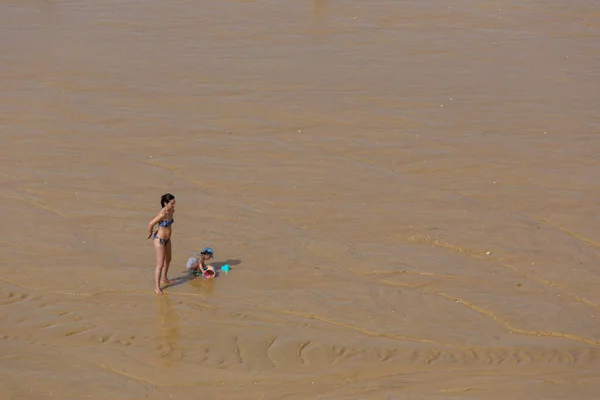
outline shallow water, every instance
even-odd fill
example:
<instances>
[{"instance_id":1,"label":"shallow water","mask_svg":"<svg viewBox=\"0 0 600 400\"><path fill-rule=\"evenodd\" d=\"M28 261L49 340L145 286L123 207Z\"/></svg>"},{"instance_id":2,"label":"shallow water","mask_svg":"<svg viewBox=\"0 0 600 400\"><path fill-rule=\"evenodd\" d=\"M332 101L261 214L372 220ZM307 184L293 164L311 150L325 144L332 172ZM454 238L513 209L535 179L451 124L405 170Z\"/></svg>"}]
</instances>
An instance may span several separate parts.
<instances>
[{"instance_id":1,"label":"shallow water","mask_svg":"<svg viewBox=\"0 0 600 400\"><path fill-rule=\"evenodd\" d=\"M100 399L162 398L287 399L339 399L452 398L468 399L595 398L599 385L600 303L598 209L600 101L598 95L600 6L592 1L453 1L276 1L163 2L1 1L0 6L0 126L3 146L0 155L0 197L4 227L0 268L2 391L9 399L83 398ZM216 262L232 264L231 272L212 281L185 279L160 298L153 294L153 250L146 238L146 224L158 210L160 194L171 192L177 196L171 277L182 276L187 257L207 244L216 249Z\"/></svg>"}]
</instances>

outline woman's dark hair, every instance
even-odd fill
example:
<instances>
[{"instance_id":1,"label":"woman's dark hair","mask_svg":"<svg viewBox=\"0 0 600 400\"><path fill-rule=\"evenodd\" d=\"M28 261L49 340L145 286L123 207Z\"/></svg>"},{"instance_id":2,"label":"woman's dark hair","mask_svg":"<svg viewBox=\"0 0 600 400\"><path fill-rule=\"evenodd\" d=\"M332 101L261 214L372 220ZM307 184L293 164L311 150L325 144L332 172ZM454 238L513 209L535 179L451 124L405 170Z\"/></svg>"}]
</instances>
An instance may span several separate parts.
<instances>
[{"instance_id":1,"label":"woman's dark hair","mask_svg":"<svg viewBox=\"0 0 600 400\"><path fill-rule=\"evenodd\" d=\"M161 205L163 208L167 204L172 200L175 199L175 196L169 193L167 193L161 196Z\"/></svg>"}]
</instances>

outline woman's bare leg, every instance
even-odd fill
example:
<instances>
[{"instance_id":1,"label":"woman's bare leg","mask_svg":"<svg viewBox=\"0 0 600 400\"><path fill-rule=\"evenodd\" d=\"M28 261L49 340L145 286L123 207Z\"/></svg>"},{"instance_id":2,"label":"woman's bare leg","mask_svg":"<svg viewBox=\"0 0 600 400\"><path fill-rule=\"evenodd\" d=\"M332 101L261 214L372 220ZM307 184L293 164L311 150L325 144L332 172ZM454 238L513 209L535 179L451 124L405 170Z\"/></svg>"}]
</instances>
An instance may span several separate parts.
<instances>
[{"instance_id":1,"label":"woman's bare leg","mask_svg":"<svg viewBox=\"0 0 600 400\"><path fill-rule=\"evenodd\" d=\"M169 280L167 275L171 260L171 251L172 253L171 241L168 241L170 242L166 244L165 249L165 254L162 271L161 282L161 283L166 284L174 282L170 280Z\"/></svg>"},{"instance_id":2,"label":"woman's bare leg","mask_svg":"<svg viewBox=\"0 0 600 400\"><path fill-rule=\"evenodd\" d=\"M154 245L156 252L156 266L154 275L155 279L155 291L158 295L162 295L163 292L160 286L160 281L165 259L166 251L165 246L161 245L158 239L154 239Z\"/></svg>"}]
</instances>

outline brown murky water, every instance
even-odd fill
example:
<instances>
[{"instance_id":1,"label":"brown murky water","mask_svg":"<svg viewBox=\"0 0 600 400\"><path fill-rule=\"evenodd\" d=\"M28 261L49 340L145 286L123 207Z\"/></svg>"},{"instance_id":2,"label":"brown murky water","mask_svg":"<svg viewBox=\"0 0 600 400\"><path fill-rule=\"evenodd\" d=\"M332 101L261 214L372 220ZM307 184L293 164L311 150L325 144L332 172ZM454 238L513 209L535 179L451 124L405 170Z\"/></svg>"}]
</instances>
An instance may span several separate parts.
<instances>
[{"instance_id":1,"label":"brown murky water","mask_svg":"<svg viewBox=\"0 0 600 400\"><path fill-rule=\"evenodd\" d=\"M599 157L600 5L594 1L340 1L0 1L1 219L0 306L0 387L3 399L366 399L595 399L600 390ZM170 287L162 298L153 294L154 248L145 239L147 222L155 215L162 192L174 192L178 201L174 227L172 277L182 276L187 257L207 244L215 248L217 261L231 263L232 271L212 281L195 279Z\"/></svg>"}]
</instances>

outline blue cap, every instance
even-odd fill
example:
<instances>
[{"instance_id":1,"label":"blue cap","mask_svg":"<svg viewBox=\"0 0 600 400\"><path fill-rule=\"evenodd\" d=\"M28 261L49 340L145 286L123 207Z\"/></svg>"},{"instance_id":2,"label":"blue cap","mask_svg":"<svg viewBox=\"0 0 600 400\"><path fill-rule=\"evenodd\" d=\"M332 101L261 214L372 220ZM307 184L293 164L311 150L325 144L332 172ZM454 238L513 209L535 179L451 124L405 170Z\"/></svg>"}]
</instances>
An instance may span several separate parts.
<instances>
[{"instance_id":1,"label":"blue cap","mask_svg":"<svg viewBox=\"0 0 600 400\"><path fill-rule=\"evenodd\" d=\"M212 248L208 247L207 247L202 250L201 254L208 254L212 257L214 257L214 253Z\"/></svg>"}]
</instances>

